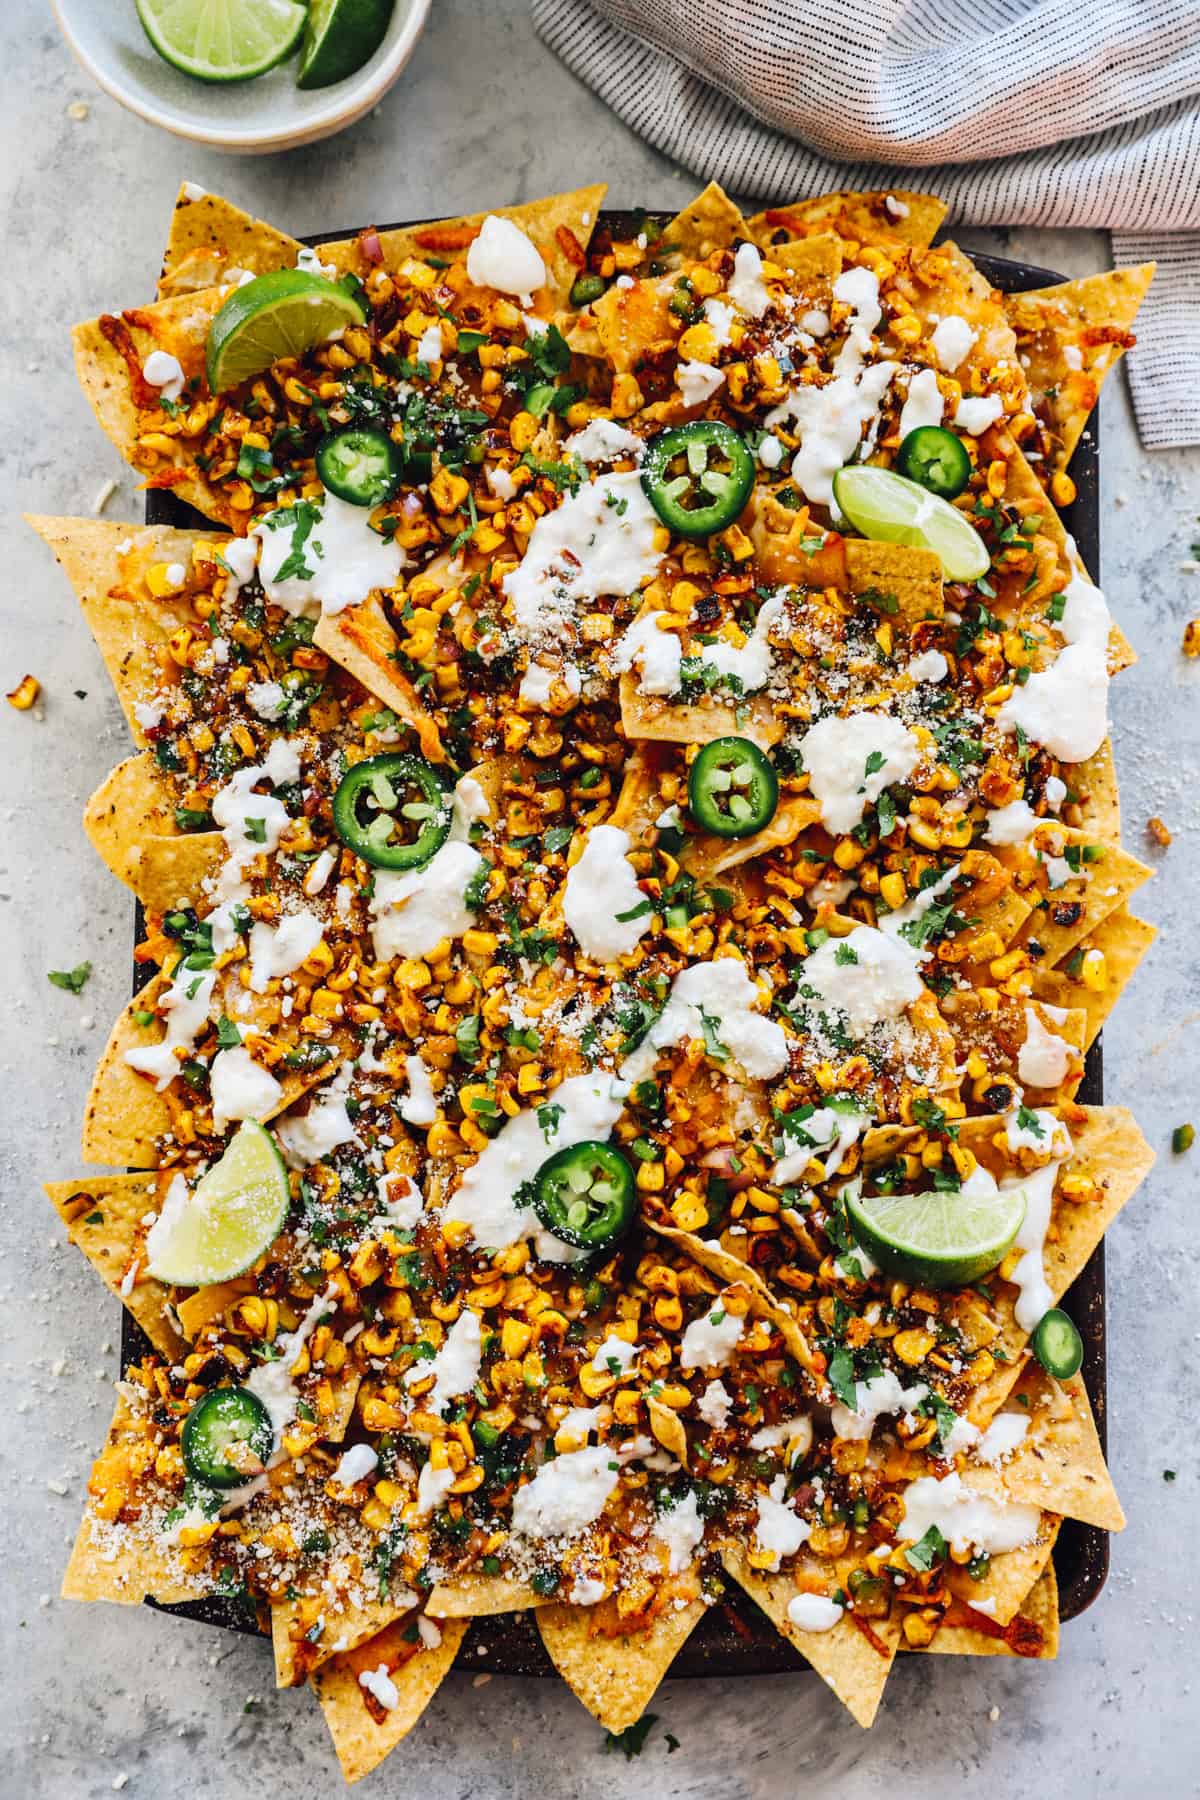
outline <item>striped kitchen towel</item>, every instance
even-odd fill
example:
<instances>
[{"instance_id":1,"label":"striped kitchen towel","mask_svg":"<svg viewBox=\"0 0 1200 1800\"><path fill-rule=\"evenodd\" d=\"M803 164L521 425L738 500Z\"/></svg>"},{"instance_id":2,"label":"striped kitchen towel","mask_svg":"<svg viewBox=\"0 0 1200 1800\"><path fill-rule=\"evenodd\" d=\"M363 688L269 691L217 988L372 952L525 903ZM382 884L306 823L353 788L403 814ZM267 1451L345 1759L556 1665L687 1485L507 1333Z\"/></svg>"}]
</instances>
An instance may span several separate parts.
<instances>
[{"instance_id":1,"label":"striped kitchen towel","mask_svg":"<svg viewBox=\"0 0 1200 1800\"><path fill-rule=\"evenodd\" d=\"M1160 270L1138 322L1139 348L1129 363L1135 410L1147 449L1200 444L1200 0L532 0L535 27L562 59L655 147L704 179L717 179L735 195L781 201L832 187L887 187L903 170L906 185L928 187L950 202L952 221L964 224L1110 228L1118 264L1158 259Z\"/></svg>"}]
</instances>

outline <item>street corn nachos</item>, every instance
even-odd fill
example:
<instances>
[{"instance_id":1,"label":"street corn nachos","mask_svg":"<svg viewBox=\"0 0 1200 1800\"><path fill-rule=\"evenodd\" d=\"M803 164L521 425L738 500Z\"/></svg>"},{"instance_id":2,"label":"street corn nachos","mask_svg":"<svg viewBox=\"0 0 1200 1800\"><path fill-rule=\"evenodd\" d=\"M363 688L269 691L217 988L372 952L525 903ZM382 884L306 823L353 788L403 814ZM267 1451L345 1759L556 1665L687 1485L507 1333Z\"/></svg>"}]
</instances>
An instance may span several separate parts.
<instances>
[{"instance_id":1,"label":"street corn nachos","mask_svg":"<svg viewBox=\"0 0 1200 1800\"><path fill-rule=\"evenodd\" d=\"M188 184L179 197L158 299L76 329L78 372L100 422L146 484L193 503L215 530L33 519L76 588L136 746L87 807L90 840L146 908L138 961L152 976L114 1026L85 1115L84 1158L110 1171L47 1187L67 1232L144 1330L150 1352L126 1371L63 1590L78 1599L242 1597L271 1627L279 1685L312 1685L350 1781L372 1769L418 1720L476 1616L530 1609L556 1669L612 1732L635 1722L697 1620L740 1586L866 1726L899 1650L1052 1657L1059 1625L1052 1549L1063 1517L1121 1527L1062 1298L1153 1159L1127 1112L1075 1102L1087 1049L1154 935L1128 904L1148 871L1123 848L1107 721L1107 682L1132 656L1057 514L1074 496L1065 463L1129 330L1149 269L1006 298L937 232L941 204L915 193L827 195L747 219L714 187L673 220L601 218L602 189L310 248Z\"/></svg>"}]
</instances>

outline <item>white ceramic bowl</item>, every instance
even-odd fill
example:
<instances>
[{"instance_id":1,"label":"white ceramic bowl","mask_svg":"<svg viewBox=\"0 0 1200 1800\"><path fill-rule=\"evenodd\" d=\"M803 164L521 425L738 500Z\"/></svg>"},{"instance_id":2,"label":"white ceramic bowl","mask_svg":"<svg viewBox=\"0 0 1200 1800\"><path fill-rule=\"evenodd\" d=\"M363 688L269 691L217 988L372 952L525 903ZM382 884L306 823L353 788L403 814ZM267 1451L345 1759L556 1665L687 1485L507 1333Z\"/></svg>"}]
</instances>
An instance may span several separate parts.
<instances>
[{"instance_id":1,"label":"white ceramic bowl","mask_svg":"<svg viewBox=\"0 0 1200 1800\"><path fill-rule=\"evenodd\" d=\"M373 107L398 77L409 58L426 21L431 0L398 0L383 44L361 70L343 81L323 89L302 92L295 84L296 56L257 80L225 84L202 83L175 70L158 55L143 32L133 0L52 0L54 13L71 50L103 90L145 120L179 136L229 152L264 153L287 149L324 138L357 121Z\"/></svg>"}]
</instances>

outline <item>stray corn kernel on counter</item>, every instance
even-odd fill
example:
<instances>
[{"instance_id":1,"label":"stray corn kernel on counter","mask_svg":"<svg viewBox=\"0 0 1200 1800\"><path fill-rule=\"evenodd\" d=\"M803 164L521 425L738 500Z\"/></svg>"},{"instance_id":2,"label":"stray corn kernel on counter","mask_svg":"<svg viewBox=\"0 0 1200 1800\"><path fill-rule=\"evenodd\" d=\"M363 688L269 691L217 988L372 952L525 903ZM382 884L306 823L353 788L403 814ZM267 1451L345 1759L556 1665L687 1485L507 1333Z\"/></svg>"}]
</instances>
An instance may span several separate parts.
<instances>
[{"instance_id":1,"label":"stray corn kernel on counter","mask_svg":"<svg viewBox=\"0 0 1200 1800\"><path fill-rule=\"evenodd\" d=\"M1127 1111L1075 1103L1086 1052L1154 935L1129 906L1148 870L1122 847L1106 694L1133 654L1058 517L1074 495L1067 463L1152 273L1147 267L1006 298L938 230L944 207L920 193L826 195L747 219L713 186L669 223L647 217L615 238L596 187L493 213L309 247L187 183L175 211L158 298L76 328L77 369L98 420L135 470L207 516L211 530L33 519L74 585L135 744L87 806L89 840L144 906L147 983L114 1025L85 1111L83 1157L114 1172L47 1184L70 1236L146 1333L152 1352L126 1372L63 1586L67 1596L125 1603L242 1594L269 1623L279 1685L311 1685L349 1781L368 1773L418 1722L476 1616L531 1609L552 1663L611 1731L635 1722L696 1622L737 1583L866 1726L899 1651L1053 1657L1059 1624L1052 1549L1063 1518L1122 1526L1081 1378L1079 1333L1058 1303L1153 1160Z\"/></svg>"}]
</instances>

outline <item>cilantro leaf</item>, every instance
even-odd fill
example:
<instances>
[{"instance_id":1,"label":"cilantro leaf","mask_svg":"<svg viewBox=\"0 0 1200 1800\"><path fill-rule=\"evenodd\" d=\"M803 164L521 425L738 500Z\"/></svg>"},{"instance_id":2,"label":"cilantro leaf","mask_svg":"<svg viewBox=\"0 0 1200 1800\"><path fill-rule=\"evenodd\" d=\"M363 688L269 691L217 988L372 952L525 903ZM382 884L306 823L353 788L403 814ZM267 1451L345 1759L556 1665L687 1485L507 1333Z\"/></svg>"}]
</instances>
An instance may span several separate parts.
<instances>
[{"instance_id":1,"label":"cilantro leaf","mask_svg":"<svg viewBox=\"0 0 1200 1800\"><path fill-rule=\"evenodd\" d=\"M90 961L85 961L69 971L53 970L48 972L48 980L57 987L77 995L81 993L91 974L93 966Z\"/></svg>"}]
</instances>

